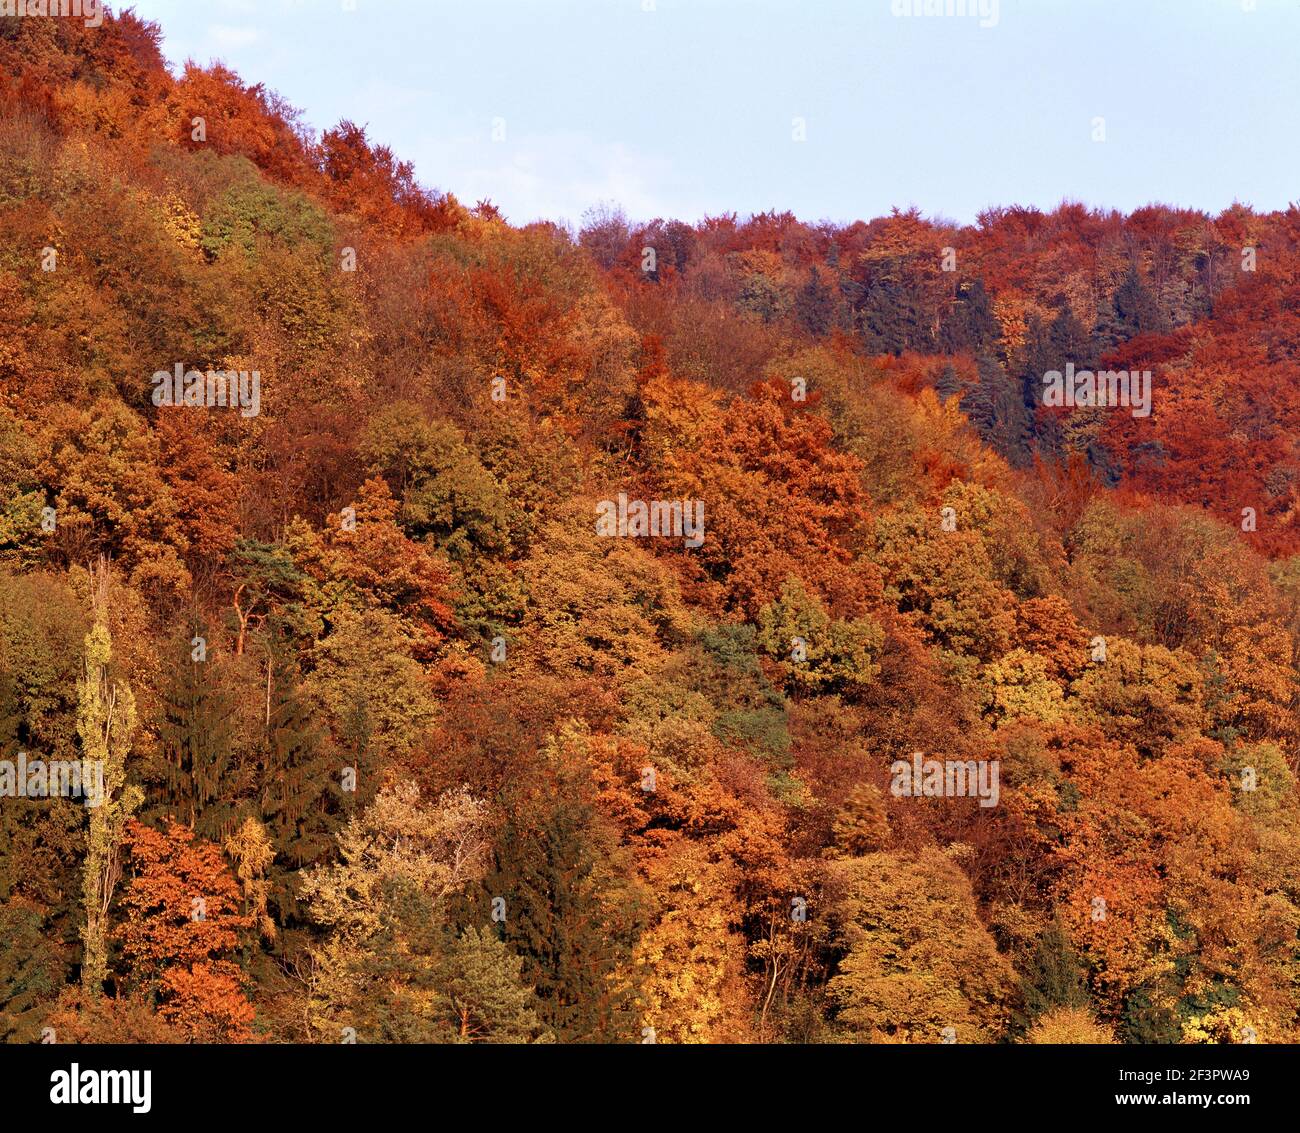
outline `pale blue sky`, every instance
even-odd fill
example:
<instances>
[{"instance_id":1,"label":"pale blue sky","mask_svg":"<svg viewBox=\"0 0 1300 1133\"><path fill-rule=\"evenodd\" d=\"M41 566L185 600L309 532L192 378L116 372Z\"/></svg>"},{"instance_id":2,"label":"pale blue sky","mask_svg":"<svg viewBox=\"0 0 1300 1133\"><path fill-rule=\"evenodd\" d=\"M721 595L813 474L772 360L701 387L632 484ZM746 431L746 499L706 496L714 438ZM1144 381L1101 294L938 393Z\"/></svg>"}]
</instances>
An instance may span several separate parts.
<instances>
[{"instance_id":1,"label":"pale blue sky","mask_svg":"<svg viewBox=\"0 0 1300 1133\"><path fill-rule=\"evenodd\" d=\"M869 219L898 204L968 223L987 205L1019 203L1050 207L1066 198L1128 210L1155 201L1217 211L1237 200L1270 210L1300 196L1300 0L998 0L994 27L973 16L896 16L908 0L133 0L137 13L162 24L169 61L222 59L250 82L263 82L285 96L317 130L349 117L414 164L421 183L453 192L467 204L488 196L516 223L543 217L577 221L588 206L614 200L634 219L789 209L807 221ZM806 121L806 142L791 140L796 116ZM1095 117L1105 118L1105 142L1092 141ZM504 119L505 140L492 141L493 120Z\"/></svg>"}]
</instances>

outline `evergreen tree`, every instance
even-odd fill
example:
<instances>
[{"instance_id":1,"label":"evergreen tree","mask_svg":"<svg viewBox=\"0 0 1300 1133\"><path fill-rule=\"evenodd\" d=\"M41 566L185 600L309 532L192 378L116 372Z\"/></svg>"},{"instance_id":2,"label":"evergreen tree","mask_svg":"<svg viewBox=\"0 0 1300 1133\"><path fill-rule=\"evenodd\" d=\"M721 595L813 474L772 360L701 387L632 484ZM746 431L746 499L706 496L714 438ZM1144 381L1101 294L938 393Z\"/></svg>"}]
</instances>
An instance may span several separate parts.
<instances>
[{"instance_id":1,"label":"evergreen tree","mask_svg":"<svg viewBox=\"0 0 1300 1133\"><path fill-rule=\"evenodd\" d=\"M1182 1034L1176 1014L1166 1007L1159 1005L1159 996L1143 986L1135 990L1126 997L1120 1026L1122 1041L1126 1043L1167 1045L1176 1044L1182 1041Z\"/></svg>"},{"instance_id":2,"label":"evergreen tree","mask_svg":"<svg viewBox=\"0 0 1300 1133\"><path fill-rule=\"evenodd\" d=\"M958 287L954 302L942 322L938 338L939 349L948 354L965 353L995 352L1000 341L1001 327L993 313L990 299L981 279L963 281Z\"/></svg>"},{"instance_id":3,"label":"evergreen tree","mask_svg":"<svg viewBox=\"0 0 1300 1133\"><path fill-rule=\"evenodd\" d=\"M1047 361L1051 362L1045 369L1065 371L1068 363L1073 363L1076 370L1092 368L1095 364L1098 352L1092 337L1067 303L1058 313L1050 325L1047 335Z\"/></svg>"},{"instance_id":4,"label":"evergreen tree","mask_svg":"<svg viewBox=\"0 0 1300 1133\"><path fill-rule=\"evenodd\" d=\"M1057 348L1053 346L1050 328L1036 312L1029 316L1025 340L1017 356L1015 371L1020 383L1022 401L1028 416L1030 432L1040 451L1049 454L1058 454L1060 443L1060 425L1055 417L1037 413L1043 402L1043 376L1053 370L1063 370L1065 364L1058 359Z\"/></svg>"},{"instance_id":5,"label":"evergreen tree","mask_svg":"<svg viewBox=\"0 0 1300 1133\"><path fill-rule=\"evenodd\" d=\"M438 1011L443 1035L437 1040L464 1043L507 1043L553 1041L553 1036L543 1027L538 1014L539 1003L535 991L521 983L522 960L488 930L480 931L472 927L448 942L436 974Z\"/></svg>"},{"instance_id":6,"label":"evergreen tree","mask_svg":"<svg viewBox=\"0 0 1300 1133\"><path fill-rule=\"evenodd\" d=\"M918 297L896 276L882 272L874 275L866 285L852 285L862 300L856 305L858 326L865 346L869 352L899 354L908 349L926 352L933 350L934 343Z\"/></svg>"},{"instance_id":7,"label":"evergreen tree","mask_svg":"<svg viewBox=\"0 0 1300 1133\"><path fill-rule=\"evenodd\" d=\"M978 382L969 388L962 397L960 405L983 440L1000 453L1015 467L1028 465L1032 439L1031 419L1024 403L1022 388L1008 379L1000 364L986 353L977 359Z\"/></svg>"},{"instance_id":8,"label":"evergreen tree","mask_svg":"<svg viewBox=\"0 0 1300 1133\"><path fill-rule=\"evenodd\" d=\"M1019 379L1022 401L1029 419L1029 434L1042 453L1060 458L1062 445L1061 417L1056 414L1039 414L1038 409L1043 405L1044 375L1055 370L1066 375L1071 362L1076 371L1095 368L1103 349L1103 343L1094 332L1089 332L1066 304L1047 325L1036 313L1029 317L1025 341L1018 355L1015 371Z\"/></svg>"},{"instance_id":9,"label":"evergreen tree","mask_svg":"<svg viewBox=\"0 0 1300 1133\"><path fill-rule=\"evenodd\" d=\"M1109 301L1103 300L1099 305L1096 332L1098 354L1103 353L1139 334L1158 332L1165 329L1165 323L1154 296L1142 282L1135 265L1130 264L1123 280Z\"/></svg>"},{"instance_id":10,"label":"evergreen tree","mask_svg":"<svg viewBox=\"0 0 1300 1133\"><path fill-rule=\"evenodd\" d=\"M960 393L962 389L962 383L959 376L951 363L947 363L935 383L935 390L941 401L946 401L950 397Z\"/></svg>"},{"instance_id":11,"label":"evergreen tree","mask_svg":"<svg viewBox=\"0 0 1300 1133\"><path fill-rule=\"evenodd\" d=\"M324 728L314 723L311 708L298 690L296 666L274 649L267 661L270 671L268 711L259 778L260 814L277 853L270 873L272 900L282 923L295 912L298 870L322 860L329 854L333 835L340 825L342 790L342 766Z\"/></svg>"},{"instance_id":12,"label":"evergreen tree","mask_svg":"<svg viewBox=\"0 0 1300 1133\"><path fill-rule=\"evenodd\" d=\"M173 645L171 663L161 695L159 731L164 797L156 808L191 827L200 837L218 841L232 833L237 824L232 752L234 707L232 698L220 682L214 661L207 653L208 630L197 618Z\"/></svg>"},{"instance_id":13,"label":"evergreen tree","mask_svg":"<svg viewBox=\"0 0 1300 1133\"><path fill-rule=\"evenodd\" d=\"M814 266L811 270L809 281L796 294L794 307L796 317L799 323L808 333L818 336L826 334L835 323L835 304L833 295L829 287L822 282L818 269Z\"/></svg>"},{"instance_id":14,"label":"evergreen tree","mask_svg":"<svg viewBox=\"0 0 1300 1133\"><path fill-rule=\"evenodd\" d=\"M39 909L28 902L6 902L0 905L0 1043L38 1041L42 1021L51 1001L63 985L63 967L49 939L51 927Z\"/></svg>"},{"instance_id":15,"label":"evergreen tree","mask_svg":"<svg viewBox=\"0 0 1300 1133\"><path fill-rule=\"evenodd\" d=\"M1123 340L1139 334L1159 331L1163 324L1155 297L1141 281L1135 265L1131 265L1124 280L1115 293L1113 301L1115 316L1115 325Z\"/></svg>"},{"instance_id":16,"label":"evergreen tree","mask_svg":"<svg viewBox=\"0 0 1300 1133\"><path fill-rule=\"evenodd\" d=\"M1083 969L1060 922L1055 919L1043 933L1020 981L1024 1009L1017 1014L1016 1023L1020 1028L1028 1028L1041 1016L1057 1008L1091 1007L1091 1000L1087 990Z\"/></svg>"},{"instance_id":17,"label":"evergreen tree","mask_svg":"<svg viewBox=\"0 0 1300 1133\"><path fill-rule=\"evenodd\" d=\"M523 958L522 980L536 988L542 1020L562 1042L640 1042L640 1023L629 968L632 950L641 927L640 896L611 858L616 854L616 836L596 811L580 760L567 752L562 761L551 759L548 773L529 790L515 788L503 802L506 819L496 841L495 867L485 882L487 896L505 898L504 940Z\"/></svg>"}]
</instances>

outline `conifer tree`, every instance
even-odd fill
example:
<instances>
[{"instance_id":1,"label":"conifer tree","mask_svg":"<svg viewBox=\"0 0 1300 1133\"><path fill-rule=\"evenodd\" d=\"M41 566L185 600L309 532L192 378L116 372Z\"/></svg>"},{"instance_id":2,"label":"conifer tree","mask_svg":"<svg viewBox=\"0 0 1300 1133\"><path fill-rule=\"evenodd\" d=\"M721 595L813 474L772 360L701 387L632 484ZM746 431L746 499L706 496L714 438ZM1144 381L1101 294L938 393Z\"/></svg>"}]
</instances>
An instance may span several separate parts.
<instances>
[{"instance_id":1,"label":"conifer tree","mask_svg":"<svg viewBox=\"0 0 1300 1133\"><path fill-rule=\"evenodd\" d=\"M997 349L1002 329L993 313L990 299L982 281L978 279L959 284L953 305L942 321L938 337L939 350L949 354L993 352Z\"/></svg>"},{"instance_id":2,"label":"conifer tree","mask_svg":"<svg viewBox=\"0 0 1300 1133\"><path fill-rule=\"evenodd\" d=\"M935 383L935 390L941 401L945 401L952 396L961 392L962 384L959 376L951 363L947 363Z\"/></svg>"},{"instance_id":3,"label":"conifer tree","mask_svg":"<svg viewBox=\"0 0 1300 1133\"><path fill-rule=\"evenodd\" d=\"M221 685L218 673L205 645L192 644L210 640L206 627L196 619L171 648L171 662L161 699L159 733L166 792L165 809L204 838L217 841L233 832L237 823L232 751L234 706L227 690Z\"/></svg>"},{"instance_id":4,"label":"conifer tree","mask_svg":"<svg viewBox=\"0 0 1300 1133\"><path fill-rule=\"evenodd\" d=\"M1103 296L1099 302L1093 337L1095 342L1094 361L1101 355L1139 334L1159 332L1165 329L1166 323L1155 297L1143 283L1135 265L1130 264L1124 278L1110 297Z\"/></svg>"},{"instance_id":5,"label":"conifer tree","mask_svg":"<svg viewBox=\"0 0 1300 1133\"><path fill-rule=\"evenodd\" d=\"M59 991L63 983L63 970L57 953L49 944L50 925L39 908L27 901L7 901L0 904L0 1043L36 1041L39 1037L40 1024L50 999Z\"/></svg>"},{"instance_id":6,"label":"conifer tree","mask_svg":"<svg viewBox=\"0 0 1300 1133\"><path fill-rule=\"evenodd\" d=\"M1122 339L1130 338L1138 334L1159 331L1163 323L1155 297L1141 281L1135 265L1131 264L1123 282L1113 296L1114 328Z\"/></svg>"},{"instance_id":7,"label":"conifer tree","mask_svg":"<svg viewBox=\"0 0 1300 1133\"><path fill-rule=\"evenodd\" d=\"M1043 933L1020 981L1020 985L1024 1006L1016 1021L1020 1026L1030 1026L1041 1016L1058 1008L1080 1008L1092 1006L1082 967L1065 931L1058 920L1053 920Z\"/></svg>"},{"instance_id":8,"label":"conifer tree","mask_svg":"<svg viewBox=\"0 0 1300 1133\"><path fill-rule=\"evenodd\" d=\"M643 920L638 892L610 859L615 852L615 837L594 807L581 756L568 751L558 761L554 754L563 747L581 746L575 733L568 729L551 745L548 772L526 789L514 789L504 801L507 818L496 840L495 868L486 880L487 893L505 900L504 939L523 957L522 980L536 988L542 1019L562 1042L632 1042L642 1038L629 959Z\"/></svg>"},{"instance_id":9,"label":"conifer tree","mask_svg":"<svg viewBox=\"0 0 1300 1133\"><path fill-rule=\"evenodd\" d=\"M339 826L342 766L324 728L315 723L310 705L299 691L295 665L275 649L268 658L270 689L259 779L259 799L262 819L275 847L276 857L271 872L273 903L278 910L281 922L293 912L296 900L296 870L320 861L329 853L332 836Z\"/></svg>"},{"instance_id":10,"label":"conifer tree","mask_svg":"<svg viewBox=\"0 0 1300 1133\"><path fill-rule=\"evenodd\" d=\"M553 1041L553 1037L539 1021L537 994L521 981L522 960L488 930L470 927L445 946L445 953L437 972L438 1002L443 1027L449 1041L461 1043L508 1043Z\"/></svg>"},{"instance_id":11,"label":"conifer tree","mask_svg":"<svg viewBox=\"0 0 1300 1133\"><path fill-rule=\"evenodd\" d=\"M983 354L977 360L979 381L963 394L960 405L983 440L1002 454L1015 466L1022 467L1028 463L1032 431L1028 413L1020 391L1007 377L1000 364L991 355Z\"/></svg>"},{"instance_id":12,"label":"conifer tree","mask_svg":"<svg viewBox=\"0 0 1300 1133\"><path fill-rule=\"evenodd\" d=\"M816 336L822 336L830 330L835 320L835 301L830 289L821 279L818 270L814 265L809 280L796 294L794 306L796 316L801 326L809 333Z\"/></svg>"},{"instance_id":13,"label":"conifer tree","mask_svg":"<svg viewBox=\"0 0 1300 1133\"><path fill-rule=\"evenodd\" d=\"M1068 363L1073 363L1076 370L1090 368L1095 364L1098 352L1096 343L1067 303L1061 309L1048 327L1046 346L1051 365L1045 368L1065 371Z\"/></svg>"}]
</instances>

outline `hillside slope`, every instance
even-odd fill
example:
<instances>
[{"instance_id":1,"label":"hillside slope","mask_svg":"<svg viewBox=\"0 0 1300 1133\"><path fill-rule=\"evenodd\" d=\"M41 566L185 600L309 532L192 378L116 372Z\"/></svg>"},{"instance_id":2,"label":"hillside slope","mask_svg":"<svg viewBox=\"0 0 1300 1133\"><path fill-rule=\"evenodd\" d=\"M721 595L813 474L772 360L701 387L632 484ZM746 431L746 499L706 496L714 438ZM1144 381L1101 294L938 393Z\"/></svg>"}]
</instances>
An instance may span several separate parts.
<instances>
[{"instance_id":1,"label":"hillside slope","mask_svg":"<svg viewBox=\"0 0 1300 1133\"><path fill-rule=\"evenodd\" d=\"M0 496L0 1037L25 1043L49 1026L65 1041L368 1041L831 1042L1291 1042L1300 1038L1299 551L1296 370L1300 213L1000 209L961 229L905 212L842 227L777 214L635 224L607 209L575 233L420 188L410 167L350 122L312 138L277 96L218 67L167 73L156 28L127 13L90 30L69 19L0 19ZM1046 372L1150 370L1150 410L1043 405ZM18 755L51 764L90 760L103 774L100 805L45 794Z\"/></svg>"}]
</instances>

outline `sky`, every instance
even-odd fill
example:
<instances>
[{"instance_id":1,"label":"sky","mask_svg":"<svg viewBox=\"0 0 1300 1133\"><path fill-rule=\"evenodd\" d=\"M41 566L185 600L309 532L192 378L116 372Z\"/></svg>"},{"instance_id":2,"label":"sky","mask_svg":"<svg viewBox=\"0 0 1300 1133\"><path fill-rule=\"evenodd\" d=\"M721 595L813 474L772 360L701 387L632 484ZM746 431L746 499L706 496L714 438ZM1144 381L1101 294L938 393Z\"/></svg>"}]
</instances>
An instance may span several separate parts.
<instances>
[{"instance_id":1,"label":"sky","mask_svg":"<svg viewBox=\"0 0 1300 1133\"><path fill-rule=\"evenodd\" d=\"M515 224L544 218L580 225L585 210L605 203L620 206L632 220L789 210L806 221L870 219L896 206L968 224L990 206L1018 204L1049 208L1066 199L1127 211L1156 202L1218 212L1237 201L1271 211L1300 196L1300 154L1294 117L1300 91L1300 0L130 0L139 15L160 23L170 63L223 61L249 83L262 82L302 110L302 120L318 131L349 118L414 166L421 185L455 194L466 205L488 198Z\"/></svg>"}]
</instances>

